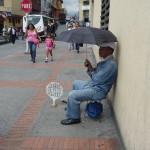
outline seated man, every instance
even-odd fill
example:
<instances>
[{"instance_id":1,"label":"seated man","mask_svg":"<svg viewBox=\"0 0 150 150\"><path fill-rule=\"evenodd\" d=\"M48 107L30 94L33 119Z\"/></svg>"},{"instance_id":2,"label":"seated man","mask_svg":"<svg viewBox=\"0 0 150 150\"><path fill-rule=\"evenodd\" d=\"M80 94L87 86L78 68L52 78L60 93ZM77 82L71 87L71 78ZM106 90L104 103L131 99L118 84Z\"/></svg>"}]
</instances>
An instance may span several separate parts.
<instances>
[{"instance_id":1,"label":"seated man","mask_svg":"<svg viewBox=\"0 0 150 150\"><path fill-rule=\"evenodd\" d=\"M89 75L91 79L89 81L85 81L79 80L74 81L73 85L73 89L68 95L67 109L67 113L66 115L67 119L61 121L61 124L66 125L74 124L79 123L81 122L80 115L80 103L83 101L87 101L92 100L90 101L99 100L105 99L112 86L116 79L117 75L117 64L112 55L115 48L115 43L108 43L106 44L102 44L99 49L99 56L103 59L97 64L97 68L93 68L89 60L86 59L84 63L84 66L87 67L87 72Z\"/></svg>"}]
</instances>

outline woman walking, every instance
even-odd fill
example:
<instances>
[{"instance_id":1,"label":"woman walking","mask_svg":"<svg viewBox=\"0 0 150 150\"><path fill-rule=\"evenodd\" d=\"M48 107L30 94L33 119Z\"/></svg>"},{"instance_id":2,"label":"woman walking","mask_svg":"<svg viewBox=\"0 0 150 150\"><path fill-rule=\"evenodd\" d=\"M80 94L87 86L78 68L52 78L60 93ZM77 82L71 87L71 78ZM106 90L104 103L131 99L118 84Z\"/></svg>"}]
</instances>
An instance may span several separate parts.
<instances>
[{"instance_id":1,"label":"woman walking","mask_svg":"<svg viewBox=\"0 0 150 150\"><path fill-rule=\"evenodd\" d=\"M28 38L28 43L30 50L31 58L31 62L32 60L34 64L35 62L36 54L36 50L38 42L38 39L41 40L38 34L36 29L35 28L35 27L31 22L27 27L24 37L27 38Z\"/></svg>"}]
</instances>

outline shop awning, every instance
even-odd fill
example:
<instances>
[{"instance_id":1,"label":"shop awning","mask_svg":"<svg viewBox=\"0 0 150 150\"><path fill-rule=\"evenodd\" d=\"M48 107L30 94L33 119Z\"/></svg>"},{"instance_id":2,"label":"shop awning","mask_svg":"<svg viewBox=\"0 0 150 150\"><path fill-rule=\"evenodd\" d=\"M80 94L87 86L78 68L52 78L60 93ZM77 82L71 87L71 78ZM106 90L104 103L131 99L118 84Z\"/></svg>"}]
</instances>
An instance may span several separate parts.
<instances>
[{"instance_id":1,"label":"shop awning","mask_svg":"<svg viewBox=\"0 0 150 150\"><path fill-rule=\"evenodd\" d=\"M12 13L11 12L1 11L0 12L0 16L2 16L4 18L12 16Z\"/></svg>"}]
</instances>

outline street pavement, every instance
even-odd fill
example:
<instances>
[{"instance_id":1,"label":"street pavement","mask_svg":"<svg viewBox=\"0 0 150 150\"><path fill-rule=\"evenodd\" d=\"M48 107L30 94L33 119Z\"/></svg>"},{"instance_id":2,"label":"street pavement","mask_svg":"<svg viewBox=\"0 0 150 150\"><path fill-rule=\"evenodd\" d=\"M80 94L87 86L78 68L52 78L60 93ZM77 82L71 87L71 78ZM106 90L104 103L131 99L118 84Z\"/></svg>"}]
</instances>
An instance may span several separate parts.
<instances>
[{"instance_id":1,"label":"street pavement","mask_svg":"<svg viewBox=\"0 0 150 150\"><path fill-rule=\"evenodd\" d=\"M61 125L60 121L65 118L65 113L66 104L61 101L66 99L68 93L71 89L72 84L75 79L88 80L89 78L86 72L86 69L83 64L86 54L85 45L80 50L79 54L74 50L69 51L67 42L56 42L56 47L53 51L53 55L54 61L50 61L50 57L48 63L45 63L45 46L43 42L37 50L36 64L30 61L30 55L24 53L26 48L25 40L16 40L16 44L11 45L11 43L0 45L0 150L121 150L121 146L117 130L113 121L112 114L110 110L108 100L102 100L104 111L101 118L101 122L97 119L85 118L83 113L87 102L81 103L81 114L82 123L68 126ZM59 105L55 108L50 107L52 100L46 93L46 86L51 82L58 82L63 88L63 95L55 102ZM88 45L87 56L95 67L96 65L95 59L90 45Z\"/></svg>"}]
</instances>

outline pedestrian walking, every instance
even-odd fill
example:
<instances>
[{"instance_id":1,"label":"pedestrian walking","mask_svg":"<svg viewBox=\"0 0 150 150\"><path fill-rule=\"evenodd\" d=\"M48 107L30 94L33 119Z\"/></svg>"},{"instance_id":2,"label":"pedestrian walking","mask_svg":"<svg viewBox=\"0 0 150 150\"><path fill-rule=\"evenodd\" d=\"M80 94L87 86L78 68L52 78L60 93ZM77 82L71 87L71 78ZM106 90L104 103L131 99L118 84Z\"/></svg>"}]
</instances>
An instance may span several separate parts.
<instances>
[{"instance_id":1,"label":"pedestrian walking","mask_svg":"<svg viewBox=\"0 0 150 150\"><path fill-rule=\"evenodd\" d=\"M56 31L57 31L59 25L58 24L55 20L53 24L54 28L54 38L57 37Z\"/></svg>"},{"instance_id":2,"label":"pedestrian walking","mask_svg":"<svg viewBox=\"0 0 150 150\"><path fill-rule=\"evenodd\" d=\"M22 41L23 39L24 41L24 34L25 34L23 30L23 27L20 32L21 32Z\"/></svg>"},{"instance_id":3,"label":"pedestrian walking","mask_svg":"<svg viewBox=\"0 0 150 150\"><path fill-rule=\"evenodd\" d=\"M47 30L47 34L50 33L54 41L55 37L55 25L54 25L52 20L49 19L48 21ZM55 48L55 45L54 46Z\"/></svg>"},{"instance_id":4,"label":"pedestrian walking","mask_svg":"<svg viewBox=\"0 0 150 150\"><path fill-rule=\"evenodd\" d=\"M77 53L79 53L80 45L80 43L75 43L75 45ZM76 22L75 25L75 29L80 28L80 26L78 22Z\"/></svg>"},{"instance_id":5,"label":"pedestrian walking","mask_svg":"<svg viewBox=\"0 0 150 150\"><path fill-rule=\"evenodd\" d=\"M50 33L51 34L53 39L54 39L54 35L55 29L53 28L55 28L53 23L52 20L48 20L47 30L47 34Z\"/></svg>"},{"instance_id":6,"label":"pedestrian walking","mask_svg":"<svg viewBox=\"0 0 150 150\"><path fill-rule=\"evenodd\" d=\"M16 36L16 30L14 26L13 26L8 29L9 37L9 41L13 44L15 44Z\"/></svg>"},{"instance_id":7,"label":"pedestrian walking","mask_svg":"<svg viewBox=\"0 0 150 150\"><path fill-rule=\"evenodd\" d=\"M3 32L4 37L5 36L7 31L7 26L4 26L3 31L2 29Z\"/></svg>"},{"instance_id":8,"label":"pedestrian walking","mask_svg":"<svg viewBox=\"0 0 150 150\"><path fill-rule=\"evenodd\" d=\"M69 26L68 31L71 30L75 29L75 26L74 28L73 23L70 23ZM74 44L75 43L71 42L69 44L69 50L74 49Z\"/></svg>"},{"instance_id":9,"label":"pedestrian walking","mask_svg":"<svg viewBox=\"0 0 150 150\"><path fill-rule=\"evenodd\" d=\"M41 42L41 39L37 32L37 30L36 30L34 25L31 23L27 26L27 27L24 37L27 38L28 38L28 42L30 50L31 58L31 62L32 60L34 64L35 63L36 53L37 44L39 44L38 38Z\"/></svg>"},{"instance_id":10,"label":"pedestrian walking","mask_svg":"<svg viewBox=\"0 0 150 150\"><path fill-rule=\"evenodd\" d=\"M45 40L46 46L45 51L46 49L46 57L45 61L47 64L48 60L49 54L51 55L51 61L53 61L53 55L52 51L54 47L55 43L54 45L54 41L51 34L49 33L48 32L47 38Z\"/></svg>"}]
</instances>

